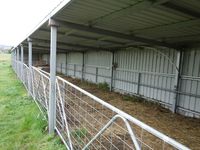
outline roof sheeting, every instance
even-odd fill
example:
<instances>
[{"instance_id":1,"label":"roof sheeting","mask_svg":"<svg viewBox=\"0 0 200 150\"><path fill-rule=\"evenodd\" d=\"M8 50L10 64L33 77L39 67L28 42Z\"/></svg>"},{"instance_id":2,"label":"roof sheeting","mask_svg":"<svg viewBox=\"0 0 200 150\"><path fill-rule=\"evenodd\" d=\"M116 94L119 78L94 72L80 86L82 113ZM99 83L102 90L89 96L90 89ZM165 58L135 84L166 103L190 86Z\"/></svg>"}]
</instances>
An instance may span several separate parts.
<instances>
[{"instance_id":1,"label":"roof sheeting","mask_svg":"<svg viewBox=\"0 0 200 150\"><path fill-rule=\"evenodd\" d=\"M71 50L104 49L112 50L113 48L124 47L131 45L148 45L170 47L181 47L190 45L200 41L200 20L198 16L200 16L200 1L196 0L152 0L98 0L71 0L70 2L64 1L41 22L38 26L29 36L30 37L38 40L32 41L38 46L45 40L48 45L50 34L49 26L47 27L48 18L53 18L60 23L60 27L58 29L58 50L64 45L68 45L67 49ZM26 45L26 39L22 42Z\"/></svg>"}]
</instances>

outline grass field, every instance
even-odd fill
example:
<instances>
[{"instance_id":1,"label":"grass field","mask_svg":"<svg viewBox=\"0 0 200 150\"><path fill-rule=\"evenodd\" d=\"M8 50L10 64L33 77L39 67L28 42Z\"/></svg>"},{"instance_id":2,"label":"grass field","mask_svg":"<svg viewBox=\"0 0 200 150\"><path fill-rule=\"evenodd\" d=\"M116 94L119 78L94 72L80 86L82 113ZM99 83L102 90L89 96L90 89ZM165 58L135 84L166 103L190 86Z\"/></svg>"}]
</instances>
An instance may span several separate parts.
<instances>
[{"instance_id":1,"label":"grass field","mask_svg":"<svg viewBox=\"0 0 200 150\"><path fill-rule=\"evenodd\" d=\"M40 149L45 150L58 150L65 149L65 148L58 136L48 135L46 129L48 123L44 120L32 98L28 97L25 89L20 81L16 77L10 65L10 54L0 54L0 150L36 150Z\"/></svg>"}]
</instances>

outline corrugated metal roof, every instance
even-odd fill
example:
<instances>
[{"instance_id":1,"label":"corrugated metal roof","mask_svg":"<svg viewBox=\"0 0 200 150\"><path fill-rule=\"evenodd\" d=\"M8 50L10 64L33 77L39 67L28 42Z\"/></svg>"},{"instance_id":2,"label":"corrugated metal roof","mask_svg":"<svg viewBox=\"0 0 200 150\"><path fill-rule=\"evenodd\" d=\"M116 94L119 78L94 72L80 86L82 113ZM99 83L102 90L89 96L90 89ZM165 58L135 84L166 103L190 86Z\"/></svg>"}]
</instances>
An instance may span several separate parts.
<instances>
[{"instance_id":1,"label":"corrugated metal roof","mask_svg":"<svg viewBox=\"0 0 200 150\"><path fill-rule=\"evenodd\" d=\"M37 41L49 40L50 36L50 30L47 26L48 19L52 18L62 23L58 29L58 42L62 43L66 43L70 49L69 43L73 44L73 49L77 47L78 50L86 50L91 47L97 49L110 49L118 47L125 47L128 45L146 45L176 47L188 46L200 41L200 1L196 0L143 0L71 0L70 2L64 1L42 21L34 31L30 34L28 36L34 39L39 39L34 42L37 46ZM24 39L23 44L28 43ZM59 43L58 44L58 49L61 47ZM106 30L105 32L101 32L101 30ZM106 34L111 31L113 33ZM67 25L71 23L74 25ZM95 32L97 28L98 32Z\"/></svg>"}]
</instances>

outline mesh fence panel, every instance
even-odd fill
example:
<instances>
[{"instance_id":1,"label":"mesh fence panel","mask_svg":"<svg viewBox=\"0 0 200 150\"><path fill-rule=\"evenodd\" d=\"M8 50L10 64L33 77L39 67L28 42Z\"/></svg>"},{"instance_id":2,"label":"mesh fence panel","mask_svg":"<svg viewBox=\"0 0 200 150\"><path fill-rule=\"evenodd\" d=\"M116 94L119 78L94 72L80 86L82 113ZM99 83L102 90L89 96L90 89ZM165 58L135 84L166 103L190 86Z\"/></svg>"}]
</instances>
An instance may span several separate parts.
<instances>
[{"instance_id":1,"label":"mesh fence panel","mask_svg":"<svg viewBox=\"0 0 200 150\"><path fill-rule=\"evenodd\" d=\"M85 150L112 150L149 149L161 149L165 150L176 149L188 149L188 148L175 141L143 123L113 106L109 104L89 93L67 81L57 76L56 81L56 128L61 138L66 145L69 149L80 150L84 149ZM23 67L24 73L23 78L20 74L20 71L16 71L17 66L13 64L14 69L28 90L30 87L30 91L29 91L35 100L39 105L42 111L46 113L48 118L49 93L50 81L49 74L32 66L30 70L30 68L24 64ZM29 88L29 83L31 85Z\"/></svg>"}]
</instances>

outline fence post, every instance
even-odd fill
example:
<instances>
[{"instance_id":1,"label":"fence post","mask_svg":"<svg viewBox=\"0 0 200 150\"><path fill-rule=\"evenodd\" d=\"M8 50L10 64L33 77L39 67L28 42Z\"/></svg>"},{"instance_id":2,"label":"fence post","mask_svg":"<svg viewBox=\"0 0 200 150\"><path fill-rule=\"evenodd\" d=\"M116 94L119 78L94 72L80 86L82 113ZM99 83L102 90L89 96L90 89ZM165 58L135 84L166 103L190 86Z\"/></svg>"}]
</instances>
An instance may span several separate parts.
<instances>
[{"instance_id":1,"label":"fence post","mask_svg":"<svg viewBox=\"0 0 200 150\"><path fill-rule=\"evenodd\" d=\"M97 84L98 82L98 67L96 67L96 77L95 80Z\"/></svg>"},{"instance_id":2,"label":"fence post","mask_svg":"<svg viewBox=\"0 0 200 150\"><path fill-rule=\"evenodd\" d=\"M175 75L174 84L174 98L172 106L172 112L175 113L176 113L177 104L178 100L178 95L180 80L180 69L182 61L182 51L177 51L176 67L176 68L175 72L176 71Z\"/></svg>"},{"instance_id":3,"label":"fence post","mask_svg":"<svg viewBox=\"0 0 200 150\"><path fill-rule=\"evenodd\" d=\"M114 51L111 52L111 56L110 69L110 91L112 91L113 85L113 67L114 55Z\"/></svg>"},{"instance_id":4,"label":"fence post","mask_svg":"<svg viewBox=\"0 0 200 150\"><path fill-rule=\"evenodd\" d=\"M140 93L140 88L141 76L141 72L139 72L138 75L137 90L137 95L141 94Z\"/></svg>"},{"instance_id":5,"label":"fence post","mask_svg":"<svg viewBox=\"0 0 200 150\"><path fill-rule=\"evenodd\" d=\"M54 132L54 131L56 123L56 59L57 41L57 29L58 25L54 20L50 19L49 20L49 25L51 29L50 52L50 84L49 101L49 115L48 113L49 121L48 119L49 127L49 134L55 133Z\"/></svg>"}]
</instances>

